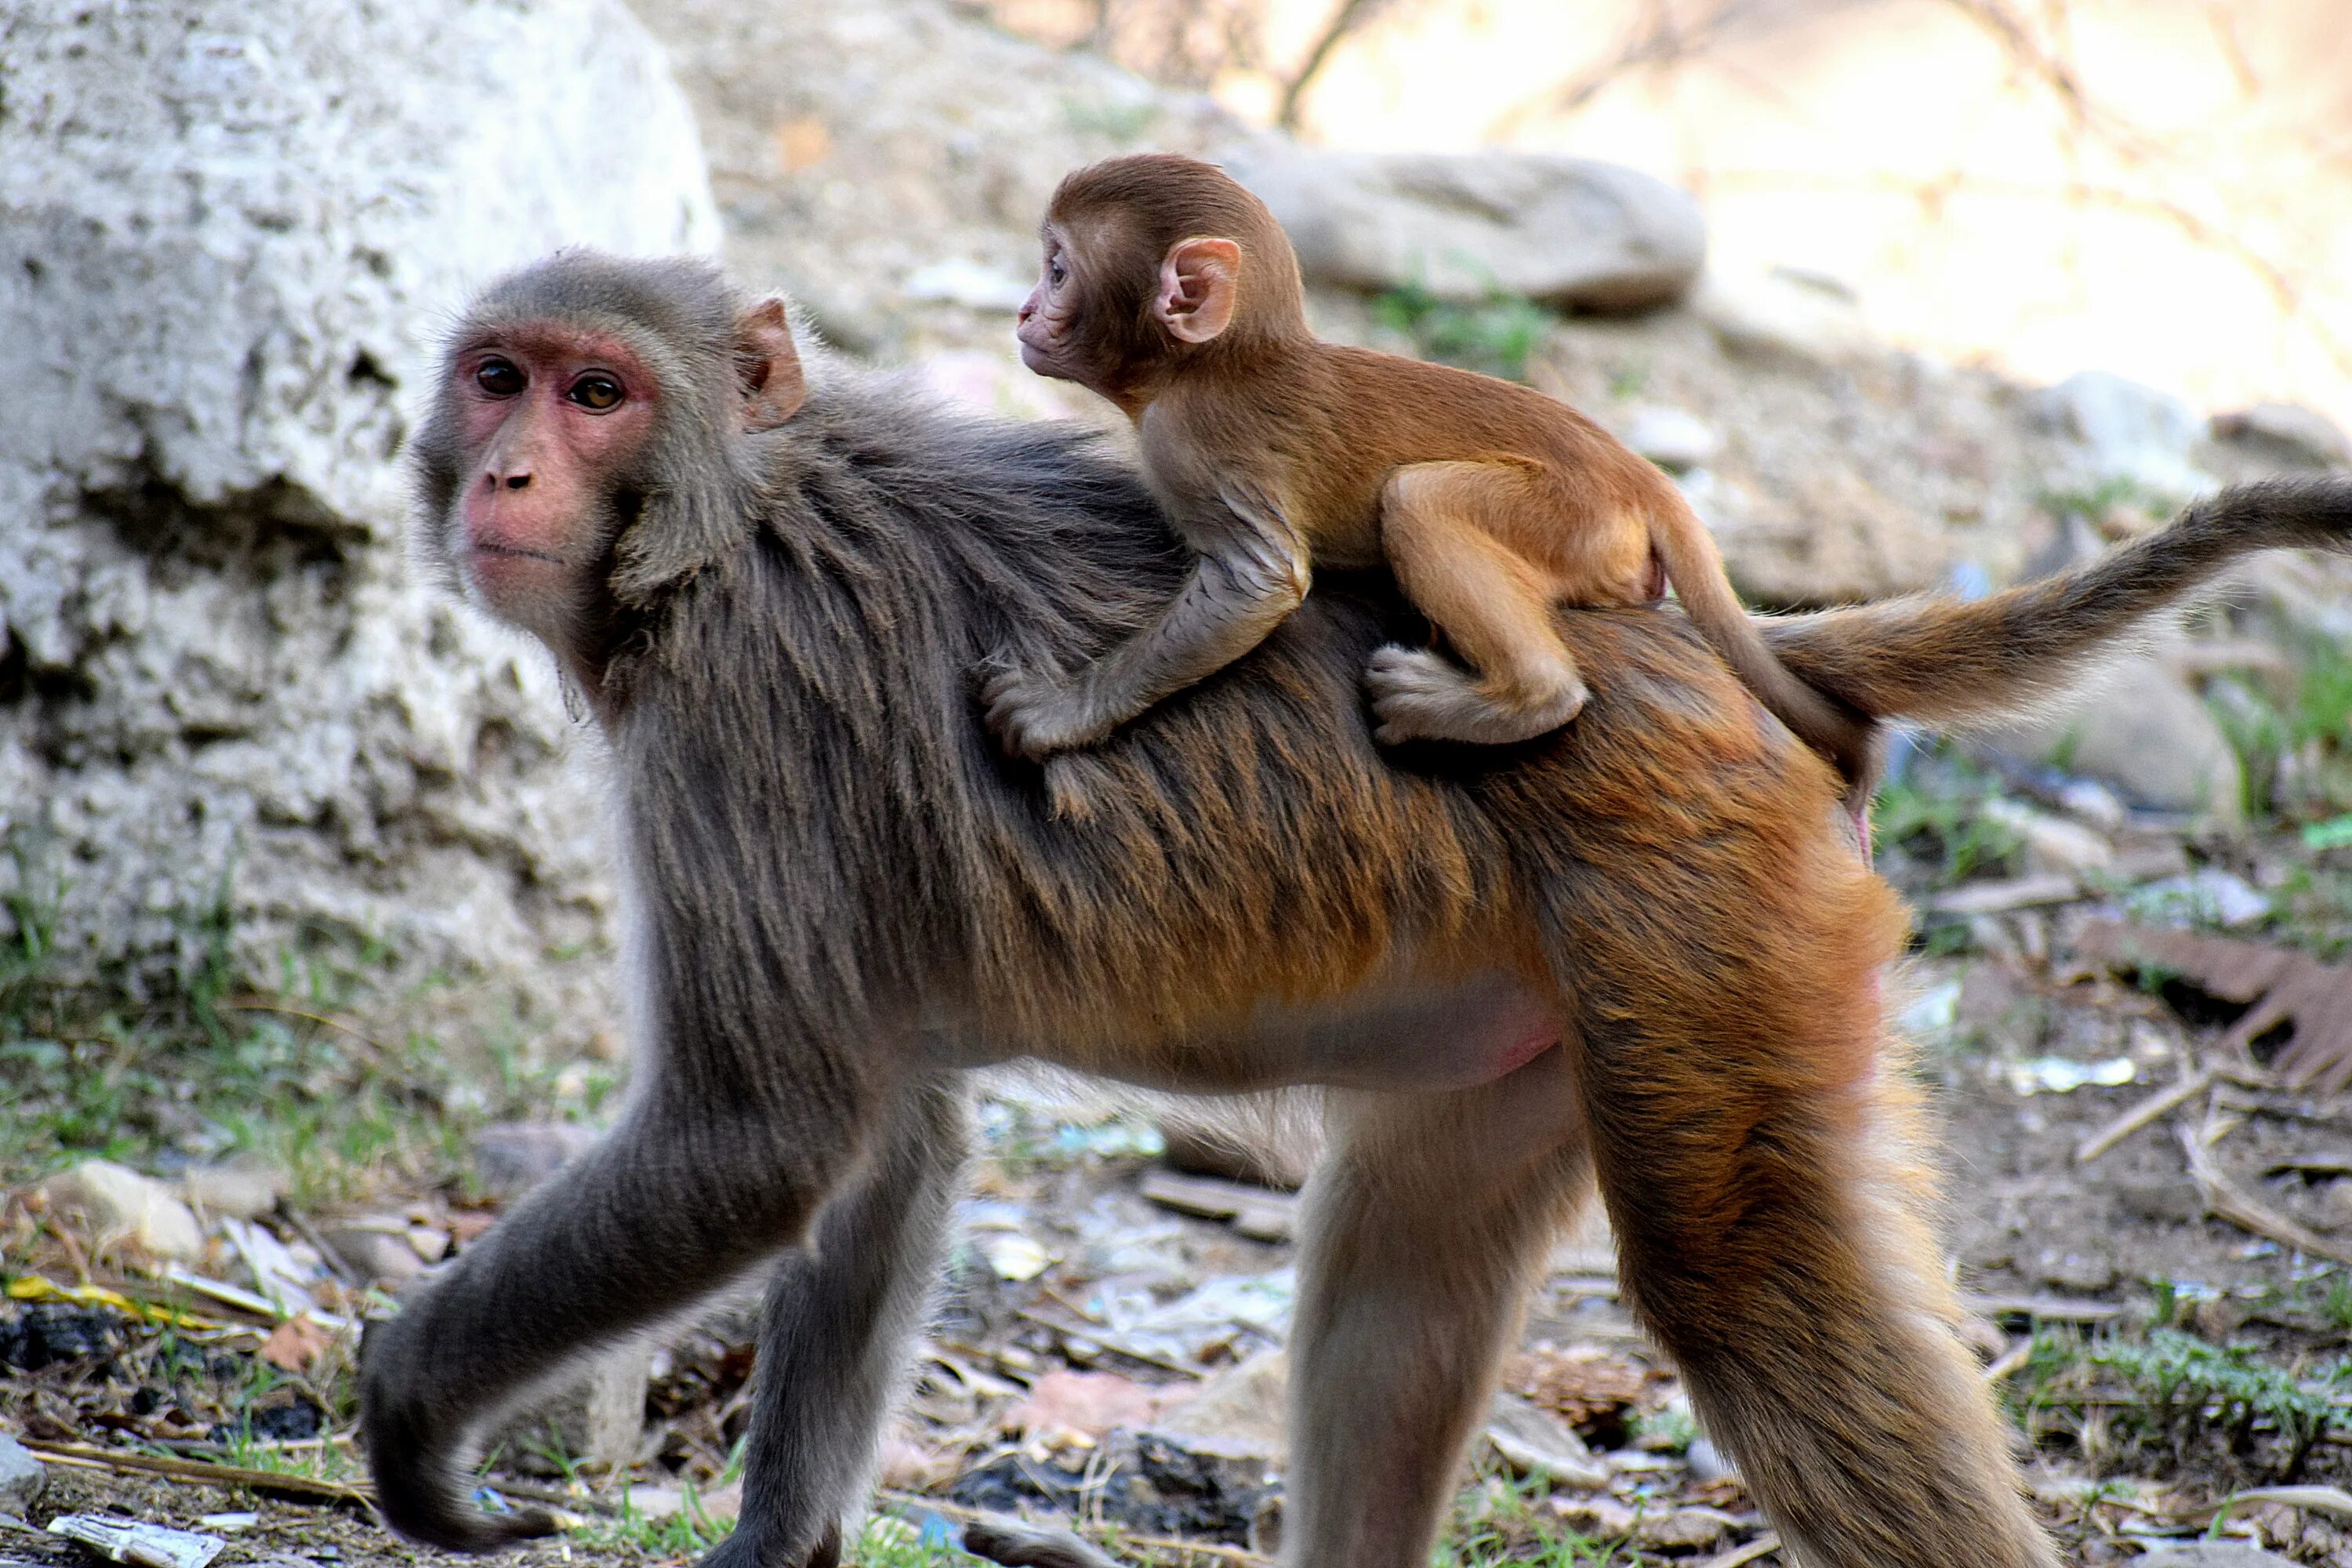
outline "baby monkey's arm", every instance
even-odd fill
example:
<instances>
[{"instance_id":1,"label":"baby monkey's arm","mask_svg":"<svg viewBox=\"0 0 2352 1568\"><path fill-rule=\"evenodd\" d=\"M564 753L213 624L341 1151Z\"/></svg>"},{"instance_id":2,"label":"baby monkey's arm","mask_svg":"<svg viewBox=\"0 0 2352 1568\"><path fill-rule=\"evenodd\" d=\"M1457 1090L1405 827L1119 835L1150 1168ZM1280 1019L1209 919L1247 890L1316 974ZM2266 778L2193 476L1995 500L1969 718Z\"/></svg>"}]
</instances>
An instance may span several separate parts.
<instances>
[{"instance_id":1,"label":"baby monkey's arm","mask_svg":"<svg viewBox=\"0 0 2352 1568\"><path fill-rule=\"evenodd\" d=\"M1178 595L1146 630L1073 675L1009 667L988 678L981 690L987 723L1011 753L1034 760L1095 742L1164 698L1216 672L1255 647L1304 600L1312 569L1307 547L1276 505L1228 486L1216 500L1179 519L1179 531L1201 554Z\"/></svg>"}]
</instances>

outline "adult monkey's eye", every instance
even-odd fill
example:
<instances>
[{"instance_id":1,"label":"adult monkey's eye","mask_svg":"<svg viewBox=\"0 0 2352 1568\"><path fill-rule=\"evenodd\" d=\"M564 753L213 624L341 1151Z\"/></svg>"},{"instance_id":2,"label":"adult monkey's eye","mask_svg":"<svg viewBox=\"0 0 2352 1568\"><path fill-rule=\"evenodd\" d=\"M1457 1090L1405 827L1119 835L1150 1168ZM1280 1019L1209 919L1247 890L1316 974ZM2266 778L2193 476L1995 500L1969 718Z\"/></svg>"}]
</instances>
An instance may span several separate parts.
<instances>
[{"instance_id":1,"label":"adult monkey's eye","mask_svg":"<svg viewBox=\"0 0 2352 1568\"><path fill-rule=\"evenodd\" d=\"M484 360L478 369L475 379L482 390L490 395L502 397L515 395L523 390L526 383L522 373L510 361L493 356Z\"/></svg>"},{"instance_id":2,"label":"adult monkey's eye","mask_svg":"<svg viewBox=\"0 0 2352 1568\"><path fill-rule=\"evenodd\" d=\"M590 373L582 376L572 384L567 395L569 400L593 412L604 412L615 406L624 397L623 388L614 377L599 373Z\"/></svg>"}]
</instances>

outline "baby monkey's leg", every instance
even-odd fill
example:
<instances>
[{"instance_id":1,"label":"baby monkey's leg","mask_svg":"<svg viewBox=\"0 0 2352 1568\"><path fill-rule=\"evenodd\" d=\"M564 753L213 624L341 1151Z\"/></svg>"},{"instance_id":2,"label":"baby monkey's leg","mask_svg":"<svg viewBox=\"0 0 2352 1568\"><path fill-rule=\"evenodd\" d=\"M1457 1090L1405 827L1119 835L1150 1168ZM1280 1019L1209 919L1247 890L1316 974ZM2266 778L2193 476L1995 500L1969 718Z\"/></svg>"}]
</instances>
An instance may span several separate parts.
<instances>
[{"instance_id":1,"label":"baby monkey's leg","mask_svg":"<svg viewBox=\"0 0 2352 1568\"><path fill-rule=\"evenodd\" d=\"M1365 678L1383 743L1420 738L1503 744L1547 733L1575 717L1589 695L1572 658L1555 629L1551 610L1557 589L1544 572L1501 541L1514 514L1558 506L1528 471L1507 462L1417 463L1396 470L1382 490L1381 524L1384 551L1406 596L1437 626L1477 673L1475 679L1433 653L1391 645L1375 652Z\"/></svg>"}]
</instances>

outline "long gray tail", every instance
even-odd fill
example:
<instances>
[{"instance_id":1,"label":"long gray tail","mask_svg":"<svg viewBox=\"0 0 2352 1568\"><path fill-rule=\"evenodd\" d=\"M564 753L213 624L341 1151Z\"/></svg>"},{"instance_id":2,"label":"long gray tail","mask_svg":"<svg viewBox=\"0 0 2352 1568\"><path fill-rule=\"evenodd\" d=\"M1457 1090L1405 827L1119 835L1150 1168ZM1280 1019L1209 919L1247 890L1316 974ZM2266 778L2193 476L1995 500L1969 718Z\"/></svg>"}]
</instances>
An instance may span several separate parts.
<instances>
[{"instance_id":1,"label":"long gray tail","mask_svg":"<svg viewBox=\"0 0 2352 1568\"><path fill-rule=\"evenodd\" d=\"M2274 547L2352 551L2352 475L2273 479L2231 487L2187 507L2172 522L2074 571L1968 603L1931 593L1764 622L1765 637L1784 663L1804 680L1858 711L1877 719L1905 718L1933 723L1963 723L2009 713L2064 690L2087 657L2201 585L2242 556Z\"/></svg>"}]
</instances>

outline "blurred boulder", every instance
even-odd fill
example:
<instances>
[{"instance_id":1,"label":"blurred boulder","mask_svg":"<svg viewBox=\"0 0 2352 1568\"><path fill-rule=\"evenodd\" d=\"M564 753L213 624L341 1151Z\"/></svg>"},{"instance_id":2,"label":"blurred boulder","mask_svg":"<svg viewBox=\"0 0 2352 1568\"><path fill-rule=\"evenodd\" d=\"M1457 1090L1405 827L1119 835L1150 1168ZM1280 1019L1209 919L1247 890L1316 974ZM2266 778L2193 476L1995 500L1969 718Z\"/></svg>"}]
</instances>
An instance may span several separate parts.
<instances>
[{"instance_id":1,"label":"blurred boulder","mask_svg":"<svg viewBox=\"0 0 2352 1568\"><path fill-rule=\"evenodd\" d=\"M2076 696L2030 720L1982 732L1985 742L2013 755L2051 763L2105 782L2141 806L2202 815L2219 822L2234 823L2242 816L2242 769L2238 756L2203 700L2161 658L2144 657L2122 661L2092 681Z\"/></svg>"},{"instance_id":2,"label":"blurred boulder","mask_svg":"<svg viewBox=\"0 0 2352 1568\"><path fill-rule=\"evenodd\" d=\"M0 1514L12 1515L21 1519L28 1517L46 1488L46 1467L11 1435L0 1431Z\"/></svg>"},{"instance_id":3,"label":"blurred boulder","mask_svg":"<svg viewBox=\"0 0 2352 1568\"><path fill-rule=\"evenodd\" d=\"M2189 453L2205 430L2193 410L2181 399L2109 373L2089 370L2030 395L2028 406L2045 425L2077 442L2084 469L2084 482L2093 485L2122 480L2162 500L2180 500L2214 486L2215 479L2194 465Z\"/></svg>"},{"instance_id":4,"label":"blurred boulder","mask_svg":"<svg viewBox=\"0 0 2352 1568\"><path fill-rule=\"evenodd\" d=\"M1692 296L1691 309L1714 332L1727 352L1741 358L1792 368L1832 366L1885 352L1868 326L1853 291L1837 280L1797 269L1780 268L1759 272L1710 270Z\"/></svg>"},{"instance_id":5,"label":"blurred boulder","mask_svg":"<svg viewBox=\"0 0 2352 1568\"><path fill-rule=\"evenodd\" d=\"M602 964L547 963L550 949L596 950L610 935L592 804L559 765L570 735L550 660L426 590L404 559L400 447L424 395L432 339L472 290L499 272L566 244L649 253L716 249L719 233L692 118L659 50L619 0L426 0L391 8L313 0L152 0L138 5L19 7L0 35L8 153L0 161L0 371L11 405L0 426L0 883L11 908L57 898L58 969L68 978L122 974L137 988L206 962L208 931L227 921L240 965L257 970L296 945L368 937L417 965L510 980L516 1003L593 1021Z\"/></svg>"},{"instance_id":6,"label":"blurred boulder","mask_svg":"<svg viewBox=\"0 0 2352 1568\"><path fill-rule=\"evenodd\" d=\"M594 1129L573 1123L535 1122L505 1122L488 1125L476 1135L473 1163L475 1178L486 1195L506 1202L519 1198L560 1171L564 1165L595 1143L599 1135Z\"/></svg>"},{"instance_id":7,"label":"blurred boulder","mask_svg":"<svg viewBox=\"0 0 2352 1568\"><path fill-rule=\"evenodd\" d=\"M2262 403L2241 411L2214 416L2210 429L2215 439L2239 444L2287 466L2324 468L2352 465L2352 445L2342 429L2325 415L2296 404Z\"/></svg>"},{"instance_id":8,"label":"blurred boulder","mask_svg":"<svg viewBox=\"0 0 2352 1568\"><path fill-rule=\"evenodd\" d=\"M1705 255L1705 223L1689 195L1646 174L1607 163L1536 153L1393 154L1313 152L1268 143L1231 157L1233 172L1265 201L1288 232L1309 281L1371 292L1416 285L1441 298L1474 301L1496 290L1564 307L1622 311L1662 305L1680 299L1698 275Z\"/></svg>"}]
</instances>

